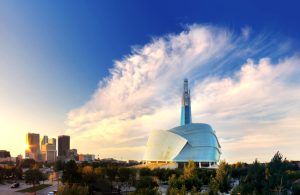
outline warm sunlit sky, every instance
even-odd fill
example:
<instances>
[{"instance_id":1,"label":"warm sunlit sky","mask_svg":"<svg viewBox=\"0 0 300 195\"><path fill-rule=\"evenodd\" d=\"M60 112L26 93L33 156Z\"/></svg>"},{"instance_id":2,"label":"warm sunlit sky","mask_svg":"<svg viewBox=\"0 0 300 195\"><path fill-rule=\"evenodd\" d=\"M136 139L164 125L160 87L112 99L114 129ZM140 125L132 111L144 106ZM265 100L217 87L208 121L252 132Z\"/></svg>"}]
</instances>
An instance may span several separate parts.
<instances>
[{"instance_id":1,"label":"warm sunlit sky","mask_svg":"<svg viewBox=\"0 0 300 195\"><path fill-rule=\"evenodd\" d=\"M192 112L193 122L209 123L215 130L222 146L222 158L230 162L241 161L251 162L256 158L261 161L268 161L278 150L290 160L300 159L299 143L300 133L300 47L299 3L295 1L208 1L140 1L136 0L124 1L37 1L0 1L0 149L10 150L13 156L24 153L26 132L33 132L55 137L61 134L71 135L71 148L77 148L80 153L94 153L101 158L110 157L121 159L142 159L149 132L154 129L166 130L179 125L180 111L180 100L183 78L189 78L192 97Z\"/></svg>"}]
</instances>

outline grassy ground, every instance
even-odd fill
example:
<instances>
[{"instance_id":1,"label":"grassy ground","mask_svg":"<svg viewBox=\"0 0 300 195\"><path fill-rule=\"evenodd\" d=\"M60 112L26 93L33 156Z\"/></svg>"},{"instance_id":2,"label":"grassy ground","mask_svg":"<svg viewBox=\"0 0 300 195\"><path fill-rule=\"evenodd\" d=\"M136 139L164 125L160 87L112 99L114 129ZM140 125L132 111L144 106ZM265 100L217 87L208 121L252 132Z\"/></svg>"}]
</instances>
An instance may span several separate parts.
<instances>
[{"instance_id":1,"label":"grassy ground","mask_svg":"<svg viewBox=\"0 0 300 195\"><path fill-rule=\"evenodd\" d=\"M49 184L43 184L39 185L31 187L17 191L18 192L35 192L41 190L50 186L52 185Z\"/></svg>"}]
</instances>

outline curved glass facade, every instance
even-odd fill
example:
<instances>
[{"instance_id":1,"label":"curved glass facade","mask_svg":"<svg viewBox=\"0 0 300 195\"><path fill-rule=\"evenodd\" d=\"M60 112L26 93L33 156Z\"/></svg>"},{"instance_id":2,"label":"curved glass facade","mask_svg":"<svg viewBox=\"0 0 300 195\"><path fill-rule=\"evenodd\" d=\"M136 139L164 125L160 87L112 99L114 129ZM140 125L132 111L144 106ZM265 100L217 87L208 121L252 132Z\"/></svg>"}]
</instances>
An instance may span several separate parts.
<instances>
[{"instance_id":1,"label":"curved glass facade","mask_svg":"<svg viewBox=\"0 0 300 195\"><path fill-rule=\"evenodd\" d=\"M174 161L179 162L184 162L188 160L192 160L198 162L218 162L220 158L220 145L216 136L210 125L201 123L192 124L181 126L168 130L179 135L183 137L188 140L188 142L178 155L175 157Z\"/></svg>"},{"instance_id":2,"label":"curved glass facade","mask_svg":"<svg viewBox=\"0 0 300 195\"><path fill-rule=\"evenodd\" d=\"M144 158L145 161L165 161L182 162L186 162L190 160L197 162L209 162L216 163L219 161L221 153L220 150L220 145L216 136L210 125L201 123L193 123L185 125L176 127L167 131L152 131L149 137L147 145L146 152Z\"/></svg>"},{"instance_id":3,"label":"curved glass facade","mask_svg":"<svg viewBox=\"0 0 300 195\"><path fill-rule=\"evenodd\" d=\"M179 153L186 144L187 140L182 137L178 135L168 131L163 131L155 130L150 133L150 135L148 139L146 151L144 156L144 160L149 161L172 161Z\"/></svg>"}]
</instances>

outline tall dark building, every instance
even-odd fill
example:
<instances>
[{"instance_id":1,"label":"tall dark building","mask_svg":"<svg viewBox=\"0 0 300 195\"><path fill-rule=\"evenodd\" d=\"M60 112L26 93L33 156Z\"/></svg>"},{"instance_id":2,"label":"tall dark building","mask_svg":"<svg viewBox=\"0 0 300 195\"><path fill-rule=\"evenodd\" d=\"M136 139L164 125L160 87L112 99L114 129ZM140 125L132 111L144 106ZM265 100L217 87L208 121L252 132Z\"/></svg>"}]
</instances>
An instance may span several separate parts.
<instances>
[{"instance_id":1,"label":"tall dark building","mask_svg":"<svg viewBox=\"0 0 300 195\"><path fill-rule=\"evenodd\" d=\"M181 126L184 125L190 124L192 123L191 112L191 104L190 95L190 91L188 87L188 80L186 79L184 79L184 89L182 97L182 101L181 116Z\"/></svg>"},{"instance_id":2,"label":"tall dark building","mask_svg":"<svg viewBox=\"0 0 300 195\"><path fill-rule=\"evenodd\" d=\"M70 149L70 136L64 135L62 135L58 137L58 155L60 158L63 157L68 157L68 156Z\"/></svg>"},{"instance_id":3,"label":"tall dark building","mask_svg":"<svg viewBox=\"0 0 300 195\"><path fill-rule=\"evenodd\" d=\"M7 158L11 157L10 154L10 152L5 150L0 150L0 158Z\"/></svg>"},{"instance_id":4,"label":"tall dark building","mask_svg":"<svg viewBox=\"0 0 300 195\"><path fill-rule=\"evenodd\" d=\"M34 159L34 160L38 161L42 160L40 158L40 135L35 133L27 133L26 136L26 143L28 146L28 147L25 152L25 157L28 158Z\"/></svg>"}]
</instances>

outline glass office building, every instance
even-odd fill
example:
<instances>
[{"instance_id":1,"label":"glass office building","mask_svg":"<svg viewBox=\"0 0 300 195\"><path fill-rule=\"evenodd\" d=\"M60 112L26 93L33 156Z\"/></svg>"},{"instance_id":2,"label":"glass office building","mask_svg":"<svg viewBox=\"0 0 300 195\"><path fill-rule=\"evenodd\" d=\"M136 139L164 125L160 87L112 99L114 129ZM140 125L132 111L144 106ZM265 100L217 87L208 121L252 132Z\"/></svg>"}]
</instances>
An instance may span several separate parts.
<instances>
[{"instance_id":1,"label":"glass office building","mask_svg":"<svg viewBox=\"0 0 300 195\"><path fill-rule=\"evenodd\" d=\"M181 125L166 131L160 130L156 130L151 132L148 139L146 150L144 156L144 162L177 162L179 165L187 162L192 159L194 162L198 163L199 167L216 168L220 158L221 153L220 148L221 148L214 130L212 129L210 125L202 123L192 123L191 114L191 109L190 92L188 88L188 82L186 78L184 81L184 91L182 99L181 120Z\"/></svg>"}]
</instances>

